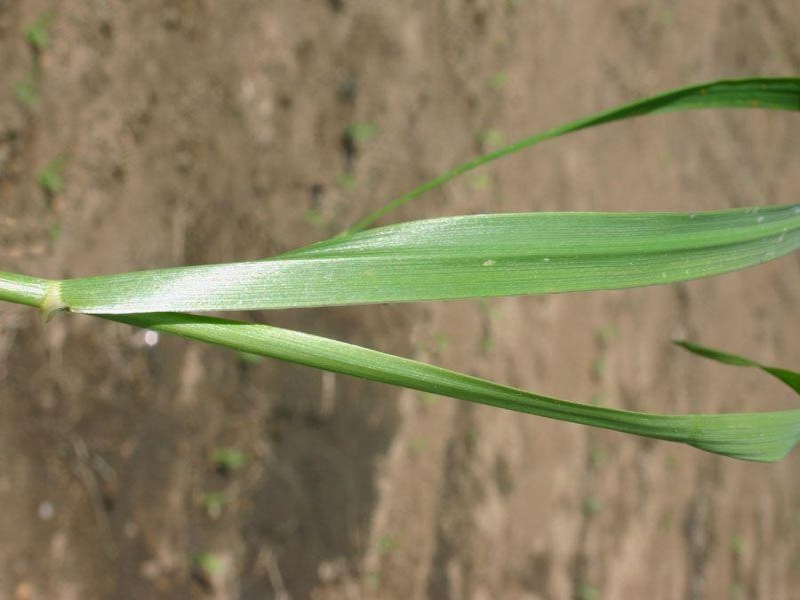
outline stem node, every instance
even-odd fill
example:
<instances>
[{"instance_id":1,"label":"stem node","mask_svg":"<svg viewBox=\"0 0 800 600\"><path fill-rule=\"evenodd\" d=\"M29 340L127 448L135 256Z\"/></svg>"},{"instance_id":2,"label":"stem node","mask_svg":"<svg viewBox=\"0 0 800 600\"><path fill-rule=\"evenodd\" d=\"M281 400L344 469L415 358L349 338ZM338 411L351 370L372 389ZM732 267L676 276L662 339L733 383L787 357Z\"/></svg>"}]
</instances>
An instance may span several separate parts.
<instances>
[{"instance_id":1,"label":"stem node","mask_svg":"<svg viewBox=\"0 0 800 600\"><path fill-rule=\"evenodd\" d=\"M44 298L40 306L40 310L45 322L50 322L58 312L70 310L61 297L60 288L60 281L49 281Z\"/></svg>"}]
</instances>

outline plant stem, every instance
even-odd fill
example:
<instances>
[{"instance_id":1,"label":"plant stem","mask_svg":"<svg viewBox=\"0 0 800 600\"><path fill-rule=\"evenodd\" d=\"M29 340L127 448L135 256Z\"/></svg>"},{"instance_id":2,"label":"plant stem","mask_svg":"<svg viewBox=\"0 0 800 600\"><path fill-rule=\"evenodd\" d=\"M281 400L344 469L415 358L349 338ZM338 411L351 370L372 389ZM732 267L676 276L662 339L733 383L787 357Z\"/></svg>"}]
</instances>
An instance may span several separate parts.
<instances>
[{"instance_id":1,"label":"plant stem","mask_svg":"<svg viewBox=\"0 0 800 600\"><path fill-rule=\"evenodd\" d=\"M46 301L54 286L55 282L49 280L0 271L0 300L41 308L45 305Z\"/></svg>"}]
</instances>

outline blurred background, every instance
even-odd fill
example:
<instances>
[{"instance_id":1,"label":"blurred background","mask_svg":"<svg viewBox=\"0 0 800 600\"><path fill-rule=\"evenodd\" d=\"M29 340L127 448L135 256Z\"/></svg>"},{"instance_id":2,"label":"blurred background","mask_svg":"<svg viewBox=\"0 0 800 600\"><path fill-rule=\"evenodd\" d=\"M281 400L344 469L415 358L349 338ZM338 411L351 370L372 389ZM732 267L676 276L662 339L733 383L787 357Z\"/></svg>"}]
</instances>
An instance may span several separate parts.
<instances>
[{"instance_id":1,"label":"blurred background","mask_svg":"<svg viewBox=\"0 0 800 600\"><path fill-rule=\"evenodd\" d=\"M292 598L751 599L794 600L800 588L800 453L774 466L737 462L679 446L549 421L276 363L75 315L62 315L46 325L31 309L3 305L0 319L0 597L15 599ZM139 0L0 1L0 250L3 269L57 278L151 268L260 258L336 234L373 209L455 164L531 133L668 88L722 77L797 75L800 67L800 5L792 0L649 1L457 0L378 2L367 0ZM655 412L747 411L797 406L797 396L762 374L706 362L670 345L677 336L795 370L800 362L800 257L796 254L744 272L683 284L606 293L232 315L322 334L568 399ZM393 220L482 212L553 210L699 210L797 201L799 121L792 115L751 110L659 116L574 134L473 172L405 207Z\"/></svg>"}]
</instances>

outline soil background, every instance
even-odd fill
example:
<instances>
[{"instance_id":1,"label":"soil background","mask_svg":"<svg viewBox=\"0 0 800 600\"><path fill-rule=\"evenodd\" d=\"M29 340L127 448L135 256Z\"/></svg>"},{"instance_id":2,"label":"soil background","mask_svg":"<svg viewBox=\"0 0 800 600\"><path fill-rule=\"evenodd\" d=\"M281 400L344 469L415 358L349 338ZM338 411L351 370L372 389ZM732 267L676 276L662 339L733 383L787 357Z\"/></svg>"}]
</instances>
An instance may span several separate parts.
<instances>
[{"instance_id":1,"label":"soil background","mask_svg":"<svg viewBox=\"0 0 800 600\"><path fill-rule=\"evenodd\" d=\"M687 448L495 410L250 357L80 316L63 315L45 325L33 310L8 305L0 314L0 599L276 598L744 599L800 599L800 452L773 466L738 462ZM504 0L170 0L2 0L0 4L0 249L4 269L57 278L265 257L337 233L374 208L435 175L500 143L658 91L713 78L800 73L800 4L792 0L675 2ZM233 315L346 340L564 398L654 412L746 411L797 406L791 391L757 372L718 365L683 353L669 342L678 336L789 368L800 366L800 256L794 254L754 269L690 283L607 293ZM393 220L482 212L557 210L700 210L797 201L800 122L794 115L752 111L716 111L653 117L579 133L497 162L408 204ZM25 39L32 26L49 37L39 48Z\"/></svg>"}]
</instances>

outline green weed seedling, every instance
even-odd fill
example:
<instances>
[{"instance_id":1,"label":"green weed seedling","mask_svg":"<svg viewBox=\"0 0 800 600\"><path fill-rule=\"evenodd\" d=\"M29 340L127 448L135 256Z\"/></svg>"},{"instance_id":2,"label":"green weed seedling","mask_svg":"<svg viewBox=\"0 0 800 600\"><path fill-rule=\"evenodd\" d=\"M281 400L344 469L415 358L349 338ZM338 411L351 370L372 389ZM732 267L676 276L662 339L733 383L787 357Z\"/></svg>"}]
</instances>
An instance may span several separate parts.
<instances>
[{"instance_id":1,"label":"green weed seedling","mask_svg":"<svg viewBox=\"0 0 800 600\"><path fill-rule=\"evenodd\" d=\"M326 218L322 214L319 210L315 209L308 209L304 215L304 220L310 225L315 228L320 229L326 227L328 223Z\"/></svg>"},{"instance_id":2,"label":"green weed seedling","mask_svg":"<svg viewBox=\"0 0 800 600\"><path fill-rule=\"evenodd\" d=\"M489 81L489 86L495 89L499 89L503 87L506 83L508 79L507 71L499 71L490 76Z\"/></svg>"},{"instance_id":3,"label":"green weed seedling","mask_svg":"<svg viewBox=\"0 0 800 600\"><path fill-rule=\"evenodd\" d=\"M743 536L739 534L735 534L731 536L730 545L731 551L733 555L740 558L744 555L746 547L745 541Z\"/></svg>"},{"instance_id":4,"label":"green weed seedling","mask_svg":"<svg viewBox=\"0 0 800 600\"><path fill-rule=\"evenodd\" d=\"M374 591L380 588L381 580L379 572L373 570L368 572L366 576L366 581L369 588Z\"/></svg>"},{"instance_id":5,"label":"green weed seedling","mask_svg":"<svg viewBox=\"0 0 800 600\"><path fill-rule=\"evenodd\" d=\"M598 448L592 450L590 454L590 460L592 465L596 468L600 468L604 466L608 460L608 456L605 450Z\"/></svg>"},{"instance_id":6,"label":"green weed seedling","mask_svg":"<svg viewBox=\"0 0 800 600\"><path fill-rule=\"evenodd\" d=\"M656 414L613 409L598 403L583 404L550 397L336 340L263 324L198 315L207 311L237 311L487 298L504 296L604 290L672 284L747 268L793 253L800 247L800 204L794 204L709 211L601 213L597 212L545 212L456 216L373 227L379 219L435 188L477 168L550 139L592 127L641 116L687 110L747 108L800 111L800 78L758 78L718 81L677 89L607 110L522 139L457 166L379 208L337 236L263 260L173 268L72 279L53 280L0 271L0 300L37 307L46 318L60 312L75 312L286 361L402 387L543 417L683 444L732 458L768 462L781 460L800 440L800 409L740 413ZM800 374L681 341L686 350L720 362L760 369L800 393ZM242 453L227 449L215 453L215 463L227 470L241 468L245 459ZM45 190L55 194L61 189L60 169L45 170L39 181ZM477 443L477 431L464 440L470 448Z\"/></svg>"},{"instance_id":7,"label":"green weed seedling","mask_svg":"<svg viewBox=\"0 0 800 600\"><path fill-rule=\"evenodd\" d=\"M376 123L369 122L356 122L349 125L346 131L346 135L356 142L365 142L374 138L378 133L379 129Z\"/></svg>"},{"instance_id":8,"label":"green weed seedling","mask_svg":"<svg viewBox=\"0 0 800 600\"><path fill-rule=\"evenodd\" d=\"M47 10L38 16L25 30L24 35L26 40L35 52L41 52L50 46L51 40L49 31L52 23L52 13Z\"/></svg>"},{"instance_id":9,"label":"green weed seedling","mask_svg":"<svg viewBox=\"0 0 800 600\"><path fill-rule=\"evenodd\" d=\"M336 182L339 187L345 191L349 192L355 190L357 186L357 181L355 177L352 173L345 172L338 177Z\"/></svg>"},{"instance_id":10,"label":"green weed seedling","mask_svg":"<svg viewBox=\"0 0 800 600\"><path fill-rule=\"evenodd\" d=\"M388 533L383 533L379 538L377 544L378 553L382 556L384 556L390 553L397 548L397 542L396 538L392 535Z\"/></svg>"},{"instance_id":11,"label":"green weed seedling","mask_svg":"<svg viewBox=\"0 0 800 600\"><path fill-rule=\"evenodd\" d=\"M16 99L23 107L28 108L32 107L36 102L38 98L38 92L35 75L34 71L29 71L23 79L14 86L14 95Z\"/></svg>"},{"instance_id":12,"label":"green weed seedling","mask_svg":"<svg viewBox=\"0 0 800 600\"><path fill-rule=\"evenodd\" d=\"M743 585L737 582L733 582L730 586L729 593L729 598L732 600L742 600L745 598Z\"/></svg>"},{"instance_id":13,"label":"green weed seedling","mask_svg":"<svg viewBox=\"0 0 800 600\"><path fill-rule=\"evenodd\" d=\"M469 178L470 187L474 190L481 191L490 189L493 185L493 180L491 175L487 173L476 173Z\"/></svg>"},{"instance_id":14,"label":"green weed seedling","mask_svg":"<svg viewBox=\"0 0 800 600\"><path fill-rule=\"evenodd\" d=\"M607 325L597 330L596 337L597 343L603 350L617 337L618 333L616 327L612 325Z\"/></svg>"},{"instance_id":15,"label":"green weed seedling","mask_svg":"<svg viewBox=\"0 0 800 600\"><path fill-rule=\"evenodd\" d=\"M598 589L588 584L582 584L579 588L576 595L576 600L600 600L600 594Z\"/></svg>"},{"instance_id":16,"label":"green weed seedling","mask_svg":"<svg viewBox=\"0 0 800 600\"><path fill-rule=\"evenodd\" d=\"M223 492L205 492L202 497L202 505L211 519L216 519L220 517L224 507L228 500L227 495Z\"/></svg>"},{"instance_id":17,"label":"green weed seedling","mask_svg":"<svg viewBox=\"0 0 800 600\"><path fill-rule=\"evenodd\" d=\"M601 356L592 361L591 370L592 375L596 378L601 378L606 371L607 365L606 358Z\"/></svg>"},{"instance_id":18,"label":"green weed seedling","mask_svg":"<svg viewBox=\"0 0 800 600\"><path fill-rule=\"evenodd\" d=\"M479 142L488 149L497 149L503 147L506 142L506 137L503 131L495 129L489 129L479 133L477 137Z\"/></svg>"},{"instance_id":19,"label":"green weed seedling","mask_svg":"<svg viewBox=\"0 0 800 600\"><path fill-rule=\"evenodd\" d=\"M215 554L206 552L192 555L192 577L208 592L212 591L214 587L214 581L223 575L225 571L225 566L221 559Z\"/></svg>"},{"instance_id":20,"label":"green weed seedling","mask_svg":"<svg viewBox=\"0 0 800 600\"><path fill-rule=\"evenodd\" d=\"M412 438L410 442L410 447L412 451L416 454L422 453L425 449L427 445L426 438L419 436L415 436L417 437Z\"/></svg>"},{"instance_id":21,"label":"green weed seedling","mask_svg":"<svg viewBox=\"0 0 800 600\"><path fill-rule=\"evenodd\" d=\"M583 512L586 517L593 517L600 513L602 509L603 505L601 500L595 496L590 496L585 499L583 505Z\"/></svg>"},{"instance_id":22,"label":"green weed seedling","mask_svg":"<svg viewBox=\"0 0 800 600\"><path fill-rule=\"evenodd\" d=\"M38 101L38 86L37 81L40 69L40 55L51 43L49 31L52 21L52 14L48 11L44 11L32 23L25 28L24 35L25 39L33 51L34 57L33 63L22 80L14 86L14 95L17 101L25 108L30 108Z\"/></svg>"},{"instance_id":23,"label":"green weed seedling","mask_svg":"<svg viewBox=\"0 0 800 600\"><path fill-rule=\"evenodd\" d=\"M217 448L213 454L213 462L217 470L223 473L228 473L242 468L247 463L247 458L245 454L233 448Z\"/></svg>"},{"instance_id":24,"label":"green weed seedling","mask_svg":"<svg viewBox=\"0 0 800 600\"><path fill-rule=\"evenodd\" d=\"M64 166L64 157L57 157L45 166L38 174L38 181L41 188L50 199L63 191L64 185L62 174Z\"/></svg>"}]
</instances>

